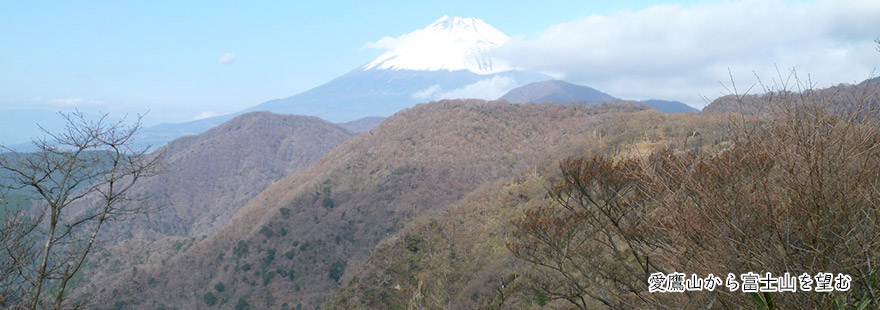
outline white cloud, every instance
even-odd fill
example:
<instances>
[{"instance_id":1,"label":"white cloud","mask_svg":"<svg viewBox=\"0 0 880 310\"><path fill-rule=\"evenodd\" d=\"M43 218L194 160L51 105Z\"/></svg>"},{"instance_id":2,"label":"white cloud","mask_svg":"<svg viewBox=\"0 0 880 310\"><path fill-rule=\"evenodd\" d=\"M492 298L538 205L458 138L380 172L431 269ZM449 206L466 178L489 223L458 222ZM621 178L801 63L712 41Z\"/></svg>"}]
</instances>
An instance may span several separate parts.
<instances>
[{"instance_id":1,"label":"white cloud","mask_svg":"<svg viewBox=\"0 0 880 310\"><path fill-rule=\"evenodd\" d=\"M461 88L445 92L439 93L433 97L441 99L474 98L492 100L499 98L508 91L516 87L518 83L513 79L508 77L495 75L491 78L481 80Z\"/></svg>"},{"instance_id":2,"label":"white cloud","mask_svg":"<svg viewBox=\"0 0 880 310\"><path fill-rule=\"evenodd\" d=\"M411 97L414 99L425 99L429 98L434 94L441 90L441 88L439 84L434 84L425 89L413 93Z\"/></svg>"},{"instance_id":3,"label":"white cloud","mask_svg":"<svg viewBox=\"0 0 880 310\"><path fill-rule=\"evenodd\" d=\"M386 50L392 49L400 45L402 40L404 41L411 36L409 35L404 35L399 39L388 36L385 36L379 40L375 42L368 42L364 44L363 48Z\"/></svg>"},{"instance_id":4,"label":"white cloud","mask_svg":"<svg viewBox=\"0 0 880 310\"><path fill-rule=\"evenodd\" d=\"M47 101L50 104L56 106L68 107L81 106L104 106L108 104L102 101L85 99L78 97L71 97L69 98L55 98ZM34 103L38 103L42 101L42 99L37 97L29 99L29 101Z\"/></svg>"},{"instance_id":5,"label":"white cloud","mask_svg":"<svg viewBox=\"0 0 880 310\"><path fill-rule=\"evenodd\" d=\"M756 74L766 81L776 76L776 66L784 71L792 67L809 76L822 87L865 79L880 62L880 53L876 53L874 40L880 27L880 1L826 0L803 2L786 2L775 0L749 0L745 1L697 4L692 6L660 5L637 11L623 11L608 15L594 15L578 20L551 26L535 38L514 37L494 54L524 69L540 72L554 72L571 82L588 85L623 98L634 99L660 98L678 100L700 105L699 94L713 98L724 92L718 81L727 81L729 67L739 85L751 85Z\"/></svg>"},{"instance_id":6,"label":"white cloud","mask_svg":"<svg viewBox=\"0 0 880 310\"><path fill-rule=\"evenodd\" d=\"M229 64L233 63L236 59L236 55L226 52L221 55L218 60L218 64L223 65Z\"/></svg>"},{"instance_id":7,"label":"white cloud","mask_svg":"<svg viewBox=\"0 0 880 310\"><path fill-rule=\"evenodd\" d=\"M225 113L218 113L210 111L206 111L201 113L200 113L192 117L191 120L199 120L213 117L223 115L227 114Z\"/></svg>"},{"instance_id":8,"label":"white cloud","mask_svg":"<svg viewBox=\"0 0 880 310\"><path fill-rule=\"evenodd\" d=\"M66 106L74 106L82 104L86 101L85 100L81 98L58 98L50 100L50 104L51 103L55 105Z\"/></svg>"}]
</instances>

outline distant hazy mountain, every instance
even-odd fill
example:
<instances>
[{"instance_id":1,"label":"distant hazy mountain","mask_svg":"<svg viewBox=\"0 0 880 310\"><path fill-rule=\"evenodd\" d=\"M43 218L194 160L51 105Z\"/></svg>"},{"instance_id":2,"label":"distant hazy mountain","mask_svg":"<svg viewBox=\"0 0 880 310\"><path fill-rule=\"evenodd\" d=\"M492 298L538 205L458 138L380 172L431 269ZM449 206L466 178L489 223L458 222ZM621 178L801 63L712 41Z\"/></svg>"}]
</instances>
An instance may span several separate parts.
<instances>
[{"instance_id":1,"label":"distant hazy mountain","mask_svg":"<svg viewBox=\"0 0 880 310\"><path fill-rule=\"evenodd\" d=\"M66 121L58 112L44 109L0 109L0 144L20 152L28 152L37 150L32 143L34 139L47 137L40 127L55 135L65 129ZM196 131L191 127L198 127L211 128L230 118L220 119L205 126L200 126L196 124L168 125L175 130L168 130L165 124L143 129L135 142L135 146L142 147L147 145L160 146L175 138L188 134L194 134L205 131L201 130ZM89 119L96 119L101 114L93 109L86 111L80 111ZM66 113L72 112L73 108L59 109ZM111 119L118 117L125 117L125 115L107 115ZM127 120L132 121L133 117L129 116Z\"/></svg>"},{"instance_id":2,"label":"distant hazy mountain","mask_svg":"<svg viewBox=\"0 0 880 310\"><path fill-rule=\"evenodd\" d=\"M143 128L136 137L135 142L138 147L144 147L149 145L155 149L164 145L170 141L180 137L191 135L197 135L217 126L243 113L235 113L182 123L166 123Z\"/></svg>"},{"instance_id":3,"label":"distant hazy mountain","mask_svg":"<svg viewBox=\"0 0 880 310\"><path fill-rule=\"evenodd\" d=\"M217 126L237 116L247 113L246 111L233 114L229 114L200 120L182 123L162 124L145 128L141 130L138 134L136 142L136 146L141 147L151 146L155 149L176 138L191 135L195 135ZM384 117L374 116L362 118L348 122L336 123L340 126L354 133L358 133L370 130L384 119ZM22 149L25 145L15 145L16 149Z\"/></svg>"},{"instance_id":4,"label":"distant hazy mountain","mask_svg":"<svg viewBox=\"0 0 880 310\"><path fill-rule=\"evenodd\" d=\"M845 112L864 107L855 106L855 103L859 103L864 99L866 104L871 104L876 109L880 102L880 78L873 78L861 82L856 85L844 83L831 87L811 90L815 93L817 99L824 100L828 100L830 108L837 112ZM701 113L706 114L737 113L741 112L747 115L758 115L767 114L771 112L767 106L768 100L779 100L771 98L779 98L778 94L766 94L752 94L740 96L730 95L723 96L714 100L708 105L702 109ZM858 96L867 96L864 98L855 98L856 94Z\"/></svg>"},{"instance_id":5,"label":"distant hazy mountain","mask_svg":"<svg viewBox=\"0 0 880 310\"><path fill-rule=\"evenodd\" d=\"M665 113L675 113L696 112L701 111L681 102L677 101L670 101L664 100L651 99L638 102L646 104L655 109Z\"/></svg>"},{"instance_id":6,"label":"distant hazy mountain","mask_svg":"<svg viewBox=\"0 0 880 310\"><path fill-rule=\"evenodd\" d=\"M419 103L445 98L473 98L486 97L481 92L485 89L490 89L488 94L494 98L511 88L525 83L548 78L543 75L518 71L510 71L488 75L481 75L466 70L452 71L428 71L373 69L356 69L350 73L310 90L288 98L273 100L248 109L247 111L271 111L277 113L312 115L335 122L341 122L353 120L368 116L386 116Z\"/></svg>"},{"instance_id":7,"label":"distant hazy mountain","mask_svg":"<svg viewBox=\"0 0 880 310\"><path fill-rule=\"evenodd\" d=\"M877 86L877 84L880 84L880 77L875 77L873 78L864 80L864 81L858 84L858 86L863 86L870 85Z\"/></svg>"},{"instance_id":8,"label":"distant hazy mountain","mask_svg":"<svg viewBox=\"0 0 880 310\"><path fill-rule=\"evenodd\" d=\"M590 87L577 85L559 80L547 80L528 84L514 89L508 92L499 99L514 103L543 102L550 101L548 102L564 103L575 102L598 103L618 101L619 99Z\"/></svg>"},{"instance_id":9,"label":"distant hazy mountain","mask_svg":"<svg viewBox=\"0 0 880 310\"><path fill-rule=\"evenodd\" d=\"M5 110L0 110L0 144L19 150L23 147L29 146L29 142L33 139L43 135L37 124L52 132L56 132L63 128L64 123L62 118L56 113L48 110L32 109L17 109Z\"/></svg>"},{"instance_id":10,"label":"distant hazy mountain","mask_svg":"<svg viewBox=\"0 0 880 310\"><path fill-rule=\"evenodd\" d=\"M510 89L531 82L549 78L541 74L512 70L484 53L505 44L508 39L506 35L480 19L444 16L427 27L412 32L398 38L394 47L367 64L327 83L291 97L270 101L248 109L252 111L264 110L279 113L314 115L335 122L348 121L371 115L387 116L417 103L440 99L465 98L493 99Z\"/></svg>"},{"instance_id":11,"label":"distant hazy mountain","mask_svg":"<svg viewBox=\"0 0 880 310\"><path fill-rule=\"evenodd\" d=\"M331 122L348 122L370 116L386 116L419 103L442 99L465 98L494 99L511 89L532 82L549 79L547 75L513 70L507 65L487 56L486 52L503 45L509 38L503 33L480 19L444 16L425 28L413 31L398 38L392 48L368 63L324 84L290 97L268 101L243 111L268 111L276 113L318 116ZM143 131L142 141L157 146L182 135L200 133L241 113L176 124L165 124L148 128Z\"/></svg>"},{"instance_id":12,"label":"distant hazy mountain","mask_svg":"<svg viewBox=\"0 0 880 310\"><path fill-rule=\"evenodd\" d=\"M376 116L372 117L366 117L353 121L341 123L336 124L354 133L359 133L369 131L383 121L386 117L379 117Z\"/></svg>"},{"instance_id":13,"label":"distant hazy mountain","mask_svg":"<svg viewBox=\"0 0 880 310\"><path fill-rule=\"evenodd\" d=\"M550 102L563 103L578 102L592 104L617 101L622 101L620 99L587 86L578 85L559 80L547 80L528 84L509 91L499 99L514 103L543 102ZM698 110L678 101L670 101L651 99L637 102L646 104L655 109L665 113L698 112Z\"/></svg>"},{"instance_id":14,"label":"distant hazy mountain","mask_svg":"<svg viewBox=\"0 0 880 310\"><path fill-rule=\"evenodd\" d=\"M274 181L303 169L316 162L326 153L354 135L343 128L315 117L290 115L279 115L266 112L254 112L238 116L202 134L176 139L160 149L167 157L168 163L164 173L144 181L139 188L140 192L150 194L152 204L165 206L165 210L152 214L149 220L125 224L137 234L143 232L151 236L184 235L209 232L227 221L240 207Z\"/></svg>"}]
</instances>

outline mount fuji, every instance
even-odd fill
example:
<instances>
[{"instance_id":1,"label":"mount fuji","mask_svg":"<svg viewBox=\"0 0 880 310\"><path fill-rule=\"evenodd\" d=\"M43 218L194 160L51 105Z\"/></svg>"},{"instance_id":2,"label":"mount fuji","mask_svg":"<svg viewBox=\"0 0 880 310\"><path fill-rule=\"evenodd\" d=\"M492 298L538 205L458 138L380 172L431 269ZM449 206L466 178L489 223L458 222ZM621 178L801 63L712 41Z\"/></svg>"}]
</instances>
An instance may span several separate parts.
<instances>
[{"instance_id":1,"label":"mount fuji","mask_svg":"<svg viewBox=\"0 0 880 310\"><path fill-rule=\"evenodd\" d=\"M509 40L508 36L480 19L444 16L427 27L409 33L397 38L386 37L372 45L389 50L367 64L322 85L294 96L270 101L251 108L246 111L264 110L281 113L313 115L335 122L348 121L367 116L387 116L417 103L441 99L466 98L495 99L510 89L532 82L549 79L545 75L514 70L506 64L486 54Z\"/></svg>"},{"instance_id":2,"label":"mount fuji","mask_svg":"<svg viewBox=\"0 0 880 310\"><path fill-rule=\"evenodd\" d=\"M363 66L364 70L376 69L439 71L454 71L465 70L479 74L488 74L511 70L503 64L496 64L495 60L482 54L503 44L510 40L508 36L480 19L444 16L426 28L415 31L405 35L398 39L387 37L372 45L376 47L391 47L388 51L369 63Z\"/></svg>"},{"instance_id":3,"label":"mount fuji","mask_svg":"<svg viewBox=\"0 0 880 310\"><path fill-rule=\"evenodd\" d=\"M324 84L290 97L269 101L236 113L183 123L163 124L143 129L139 141L158 147L179 136L201 133L243 113L257 111L316 116L332 122L346 122L372 116L387 116L421 102L443 99L466 98L494 99L517 87L533 82L552 79L546 75L516 70L507 64L490 56L488 52L505 44L510 39L507 35L480 19L444 16L425 28L416 30L396 38L386 37L371 45L388 50L368 63Z\"/></svg>"}]
</instances>

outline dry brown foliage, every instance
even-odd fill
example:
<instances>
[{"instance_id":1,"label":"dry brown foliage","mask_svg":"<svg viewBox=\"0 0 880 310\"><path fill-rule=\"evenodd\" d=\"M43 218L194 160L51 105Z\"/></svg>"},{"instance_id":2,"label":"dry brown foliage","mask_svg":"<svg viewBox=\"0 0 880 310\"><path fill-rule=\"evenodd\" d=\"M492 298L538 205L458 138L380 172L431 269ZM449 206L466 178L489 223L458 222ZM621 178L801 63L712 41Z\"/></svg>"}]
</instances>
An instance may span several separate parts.
<instances>
[{"instance_id":1,"label":"dry brown foliage","mask_svg":"<svg viewBox=\"0 0 880 310\"><path fill-rule=\"evenodd\" d=\"M558 139L558 148L540 150L541 159L519 167L514 175L480 186L458 202L442 207L443 212L429 212L407 224L405 229L378 244L352 280L340 288L331 306L340 309L360 308L377 309L412 308L443 309L516 309L545 307L570 308L565 302L549 300L549 296L537 294L531 285L536 279L549 273L513 256L505 245L513 228L509 223L534 208L558 211L549 207L554 200L547 190L547 180L561 179L556 160L586 153L596 153L611 157L634 156L645 143L646 131L653 146L680 145L689 149L702 148L698 141L705 141L709 150L713 145L726 143L715 132L725 118L716 116L680 115L664 114L651 110L628 113L601 114L580 134ZM411 240L421 240L419 250L413 252L408 245ZM602 306L598 301L591 305Z\"/></svg>"},{"instance_id":2,"label":"dry brown foliage","mask_svg":"<svg viewBox=\"0 0 880 310\"><path fill-rule=\"evenodd\" d=\"M610 308L728 308L755 307L761 302L771 307L796 308L850 308L859 305L878 308L877 264L880 260L880 126L877 121L876 95L869 87L857 88L858 92L828 96L826 91L815 91L797 82L803 88L793 92L784 85L764 95L768 116L758 119L741 114L730 115L728 136L732 143L719 151L697 150L668 146L646 157L613 160L603 157L562 161L560 168L563 178L549 190L557 202L555 207L533 209L514 223L514 240L508 245L514 255L541 267L549 273L535 278L534 288L552 297L569 301L573 305L585 309L598 301ZM647 294L647 278L650 273L673 271L699 275L756 272L776 275L826 272L850 274L854 285L848 292L817 293L805 292L756 295L719 289L711 293Z\"/></svg>"},{"instance_id":3,"label":"dry brown foliage","mask_svg":"<svg viewBox=\"0 0 880 310\"><path fill-rule=\"evenodd\" d=\"M478 187L531 167L534 162L544 159L545 152L575 137L583 135L595 127L595 122L611 115L642 110L630 105L599 105L590 107L563 105L516 105L478 100L453 100L420 105L397 113L375 128L346 141L307 169L282 179L254 198L217 232L161 265L139 266L135 277L125 273L118 280L122 291L137 292L123 298L128 304L140 307L197 307L206 305L202 298L216 282L223 282L228 289L218 296L218 304L244 297L255 307L277 308L288 302L289 307L301 303L307 308L328 301L339 286L347 282L376 245L399 230L411 220L426 212L445 209ZM338 262L346 267L338 281L327 275ZM247 254L237 255L234 250L240 241L249 245ZM265 260L271 249L275 254L275 260ZM253 268L246 271L241 269L246 263ZM267 273L275 278L262 280ZM295 277L285 276L292 269ZM150 282L151 276L162 281ZM292 252L291 259L282 255Z\"/></svg>"}]
</instances>

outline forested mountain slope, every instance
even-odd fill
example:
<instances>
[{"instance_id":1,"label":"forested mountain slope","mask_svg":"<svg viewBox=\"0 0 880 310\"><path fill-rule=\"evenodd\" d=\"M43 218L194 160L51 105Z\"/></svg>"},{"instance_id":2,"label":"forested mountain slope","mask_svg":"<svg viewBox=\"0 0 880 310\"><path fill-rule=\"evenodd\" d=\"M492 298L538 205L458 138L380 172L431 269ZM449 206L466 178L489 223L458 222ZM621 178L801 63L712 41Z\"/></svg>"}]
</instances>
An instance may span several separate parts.
<instances>
[{"instance_id":1,"label":"forested mountain slope","mask_svg":"<svg viewBox=\"0 0 880 310\"><path fill-rule=\"evenodd\" d=\"M655 149L673 145L685 145L689 148L715 149L728 143L721 135L726 120L724 116L673 115L649 110L615 116L600 125L595 132L566 141L563 146L547 152L544 158L530 167L522 167L509 176L484 184L441 212L429 212L411 222L392 238L386 239L375 248L365 263L339 291L329 306L333 309L356 309L437 308L464 309L495 308L539 308L547 299L540 301L527 285L526 275L544 272L517 258L507 249L513 228L512 221L531 209L549 205L553 202L546 191L559 177L558 161L573 157L599 155L614 157L645 156ZM565 303L555 303L553 308L565 308ZM703 133L696 138L692 137L695 131Z\"/></svg>"},{"instance_id":2,"label":"forested mountain slope","mask_svg":"<svg viewBox=\"0 0 880 310\"><path fill-rule=\"evenodd\" d=\"M326 153L353 135L342 127L322 120L316 117L274 114L269 112L255 112L241 115L202 134L178 138L155 152L166 157L167 163L163 174L146 180L139 186L138 191L150 197L147 203L165 207L161 211L151 214L149 218L127 223L115 229L129 230L134 235L141 235L149 239L165 236L182 236L208 233L221 226L248 201L273 182L303 169L316 162Z\"/></svg>"},{"instance_id":3,"label":"forested mountain slope","mask_svg":"<svg viewBox=\"0 0 880 310\"><path fill-rule=\"evenodd\" d=\"M794 92L779 92L751 97L753 104L767 109L759 117L739 114L668 115L650 111L618 115L593 132L549 153L545 161L479 188L441 212L425 213L379 245L328 305L331 309L524 309L716 307L751 308L771 303L796 308L834 309L843 306L872 308L876 303L876 261L880 251L877 226L880 134L877 123L877 93L863 84ZM651 273L685 272L719 275L764 269L777 275L792 269L812 275L829 270L853 276L849 291L821 293L811 291L760 296L723 288L715 293L671 294L648 293L646 280Z\"/></svg>"},{"instance_id":4,"label":"forested mountain slope","mask_svg":"<svg viewBox=\"0 0 880 310\"><path fill-rule=\"evenodd\" d=\"M393 115L371 131L348 140L306 170L280 180L249 202L228 224L203 241L197 240L168 262L135 266L137 273L122 272L116 281L125 295L115 300L140 308L197 308L215 304L227 307L241 302L260 308L295 307L298 303L310 307L328 301L340 283L345 283L351 273L359 268L374 246L384 239L393 236L411 220L426 212L442 212L477 188L531 167L547 157L550 151L570 140L592 134L602 122L622 113L644 109L634 105L596 105L592 106L535 104L516 105L478 100L455 100L421 104ZM215 289L222 282L222 290Z\"/></svg>"},{"instance_id":5,"label":"forested mountain slope","mask_svg":"<svg viewBox=\"0 0 880 310\"><path fill-rule=\"evenodd\" d=\"M864 81L856 85L843 83L835 86L824 88L795 89L791 87L778 91L759 94L754 93L737 95L725 95L714 100L700 112L705 114L742 113L749 115L766 115L772 113L772 109L779 100L782 94L791 92L798 93L813 93L817 95L810 100L829 100L830 106L839 113L855 108L860 103L876 106L878 105L877 97L880 90L880 80L873 78Z\"/></svg>"}]
</instances>

